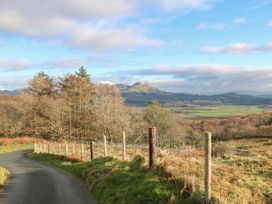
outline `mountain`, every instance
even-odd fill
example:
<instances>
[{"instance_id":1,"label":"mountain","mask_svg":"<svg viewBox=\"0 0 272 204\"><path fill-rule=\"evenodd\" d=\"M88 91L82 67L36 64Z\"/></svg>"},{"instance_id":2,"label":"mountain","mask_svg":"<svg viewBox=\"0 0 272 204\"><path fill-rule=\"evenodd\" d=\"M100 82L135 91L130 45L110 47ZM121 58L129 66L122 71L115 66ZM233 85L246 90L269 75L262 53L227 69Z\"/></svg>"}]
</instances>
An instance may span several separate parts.
<instances>
[{"instance_id":1,"label":"mountain","mask_svg":"<svg viewBox=\"0 0 272 204\"><path fill-rule=\"evenodd\" d=\"M175 93L162 91L157 88L151 86L148 84L138 82L130 86L123 84L117 84L117 86L120 90L125 100L128 105L139 106L147 106L150 101L154 100L158 101L162 104L166 105L173 105L180 104L178 105L191 104L206 105L217 104L221 104L244 105L272 105L272 98L260 97L251 96L251 95L233 93L229 93L213 95L202 95L183 93Z\"/></svg>"},{"instance_id":2,"label":"mountain","mask_svg":"<svg viewBox=\"0 0 272 204\"><path fill-rule=\"evenodd\" d=\"M263 95L258 95L258 97L265 98L272 98L272 94L261 94Z\"/></svg>"},{"instance_id":3,"label":"mountain","mask_svg":"<svg viewBox=\"0 0 272 204\"><path fill-rule=\"evenodd\" d=\"M121 92L136 93L143 93L147 94L154 93L164 93L157 88L153 87L146 83L136 82L136 83L130 86L128 85L123 84L119 84L115 85L120 89Z\"/></svg>"},{"instance_id":4,"label":"mountain","mask_svg":"<svg viewBox=\"0 0 272 204\"><path fill-rule=\"evenodd\" d=\"M21 90L18 89L14 90L0 90L0 94L5 94L14 95L18 95L20 91Z\"/></svg>"},{"instance_id":5,"label":"mountain","mask_svg":"<svg viewBox=\"0 0 272 204\"><path fill-rule=\"evenodd\" d=\"M156 100L157 101L164 105L173 105L177 106L192 105L210 105L219 104L242 105L272 105L272 95L267 94L265 95L254 96L246 94L240 94L233 92L221 94L211 95L203 95L184 93L175 93L163 91L148 84L138 82L132 85L120 84L115 84L120 90L125 100L128 105L135 106L144 107L148 105L150 101ZM0 94L18 95L21 90L0 90Z\"/></svg>"}]
</instances>

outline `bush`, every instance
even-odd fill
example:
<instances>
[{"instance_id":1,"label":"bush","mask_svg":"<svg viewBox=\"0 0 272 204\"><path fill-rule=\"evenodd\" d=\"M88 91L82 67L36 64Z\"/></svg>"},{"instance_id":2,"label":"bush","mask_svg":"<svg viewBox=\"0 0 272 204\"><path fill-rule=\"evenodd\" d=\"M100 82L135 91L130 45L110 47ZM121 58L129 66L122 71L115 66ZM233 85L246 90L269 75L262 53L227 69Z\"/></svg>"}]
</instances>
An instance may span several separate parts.
<instances>
[{"instance_id":1,"label":"bush","mask_svg":"<svg viewBox=\"0 0 272 204\"><path fill-rule=\"evenodd\" d=\"M194 145L196 147L203 147L204 145L204 138L203 133L198 131L190 130L188 133L188 134L186 138L186 144L189 145Z\"/></svg>"},{"instance_id":2,"label":"bush","mask_svg":"<svg viewBox=\"0 0 272 204\"><path fill-rule=\"evenodd\" d=\"M228 150L229 152L229 148L226 144L220 143L215 143L214 145L213 143L212 151L212 155L215 157L222 157Z\"/></svg>"}]
</instances>

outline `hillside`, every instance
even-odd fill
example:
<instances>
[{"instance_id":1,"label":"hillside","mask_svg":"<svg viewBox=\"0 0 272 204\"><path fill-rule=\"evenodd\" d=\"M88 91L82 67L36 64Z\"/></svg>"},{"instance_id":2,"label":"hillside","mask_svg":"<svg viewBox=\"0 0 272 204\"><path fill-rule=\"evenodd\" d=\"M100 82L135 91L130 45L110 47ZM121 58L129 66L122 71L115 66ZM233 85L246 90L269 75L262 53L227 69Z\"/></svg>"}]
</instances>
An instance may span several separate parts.
<instances>
[{"instance_id":1,"label":"hillside","mask_svg":"<svg viewBox=\"0 0 272 204\"><path fill-rule=\"evenodd\" d=\"M272 105L272 98L257 97L249 95L233 93L229 93L213 95L210 96L206 95L202 95L183 93L175 93L162 91L145 83L140 83L138 82L130 86L122 84L117 84L117 86L120 90L125 99L126 103L130 105L137 106L147 106L150 101L155 100L159 101L162 104L174 105L177 104L181 105L188 104L208 105L215 104L219 104L242 105Z\"/></svg>"}]
</instances>

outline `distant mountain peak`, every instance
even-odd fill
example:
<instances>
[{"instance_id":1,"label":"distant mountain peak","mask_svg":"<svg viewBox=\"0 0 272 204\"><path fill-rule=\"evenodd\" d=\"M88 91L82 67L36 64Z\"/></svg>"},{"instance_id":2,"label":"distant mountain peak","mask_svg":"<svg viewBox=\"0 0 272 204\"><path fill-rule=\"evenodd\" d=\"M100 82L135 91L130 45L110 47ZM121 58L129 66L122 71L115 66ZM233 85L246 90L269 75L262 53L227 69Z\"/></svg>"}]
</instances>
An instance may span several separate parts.
<instances>
[{"instance_id":1,"label":"distant mountain peak","mask_svg":"<svg viewBox=\"0 0 272 204\"><path fill-rule=\"evenodd\" d=\"M135 86L148 85L148 83L140 82L136 82L130 86Z\"/></svg>"},{"instance_id":2,"label":"distant mountain peak","mask_svg":"<svg viewBox=\"0 0 272 204\"><path fill-rule=\"evenodd\" d=\"M157 93L162 92L159 89L154 87L147 83L139 82L137 82L133 84L129 86L128 85L127 92L142 93Z\"/></svg>"}]
</instances>

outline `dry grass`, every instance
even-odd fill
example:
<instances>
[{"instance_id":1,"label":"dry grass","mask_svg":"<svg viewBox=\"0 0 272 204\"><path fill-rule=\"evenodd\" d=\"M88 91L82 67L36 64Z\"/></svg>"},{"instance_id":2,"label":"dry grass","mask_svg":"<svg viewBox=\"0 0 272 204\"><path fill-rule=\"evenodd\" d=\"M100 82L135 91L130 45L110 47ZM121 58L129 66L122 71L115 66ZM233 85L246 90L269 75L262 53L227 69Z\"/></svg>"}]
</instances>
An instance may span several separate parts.
<instances>
[{"instance_id":1,"label":"dry grass","mask_svg":"<svg viewBox=\"0 0 272 204\"><path fill-rule=\"evenodd\" d=\"M44 142L44 140L38 139L31 137L19 137L15 138L0 138L0 153L4 153L16 151L30 149L34 148L33 147L33 143L38 142Z\"/></svg>"},{"instance_id":2,"label":"dry grass","mask_svg":"<svg viewBox=\"0 0 272 204\"><path fill-rule=\"evenodd\" d=\"M272 202L272 139L256 139L254 140L244 140L224 142L216 145L220 152L219 157L214 157L212 166L213 170L212 179L212 195L222 203L235 203L239 204L244 203L258 203L263 204ZM204 191L204 152L202 149L198 149L187 147L182 150L160 149L157 162L169 172L170 172L173 178L184 178L189 181L195 186L203 191ZM128 156L128 160L132 160L137 155L141 155L148 160L147 147L134 146L128 146L127 152ZM121 145L108 145L108 155L122 160L122 151ZM98 156L103 156L103 144L97 144L97 148L95 154Z\"/></svg>"},{"instance_id":3,"label":"dry grass","mask_svg":"<svg viewBox=\"0 0 272 204\"><path fill-rule=\"evenodd\" d=\"M217 152L218 157L213 157L212 170L212 195L222 203L233 203L237 204L250 203L254 204L257 203L263 204L272 202L272 139L252 139L250 140L243 140L224 142L214 145L219 153ZM171 149L159 149L157 162L162 167L168 171L170 176L174 179L183 178L187 181L193 184L194 188L204 191L204 153L203 149L198 149L190 147L184 147L184 149L175 150ZM148 157L148 146L127 145L127 160L131 162L136 155L142 155L145 159L145 165L147 165ZM122 144L107 144L107 155L122 160ZM81 145L75 145L76 149L76 154L73 153L73 145L69 144L70 159L76 161L81 159ZM94 147L95 158L104 156L104 145L101 143L96 143ZM84 150L85 154L84 161L88 161L90 157L90 153L89 145L85 145ZM61 154L64 154L64 146L62 143L61 148Z\"/></svg>"},{"instance_id":4,"label":"dry grass","mask_svg":"<svg viewBox=\"0 0 272 204\"><path fill-rule=\"evenodd\" d=\"M5 146L16 145L29 144L33 144L35 142L40 142L44 141L42 139L38 139L33 137L17 137L15 138L0 138L0 146Z\"/></svg>"},{"instance_id":5,"label":"dry grass","mask_svg":"<svg viewBox=\"0 0 272 204\"><path fill-rule=\"evenodd\" d=\"M271 139L260 139L258 140L245 140L226 142L224 144L228 146L228 150L221 157L213 158L213 162L212 167L213 171L212 176L212 193L215 198L220 200L220 203L235 203L239 204L244 203L259 203L263 204L268 203L272 203L272 150ZM169 151L160 158L160 164L165 167L168 171L172 173L174 177L184 177L192 181L194 185L198 185L203 192L204 190L204 158L201 154L201 151L193 150L190 156L177 152L173 152Z\"/></svg>"},{"instance_id":6,"label":"dry grass","mask_svg":"<svg viewBox=\"0 0 272 204\"><path fill-rule=\"evenodd\" d=\"M9 174L8 170L2 167L0 167L0 188L5 185L8 179L10 172Z\"/></svg>"}]
</instances>

